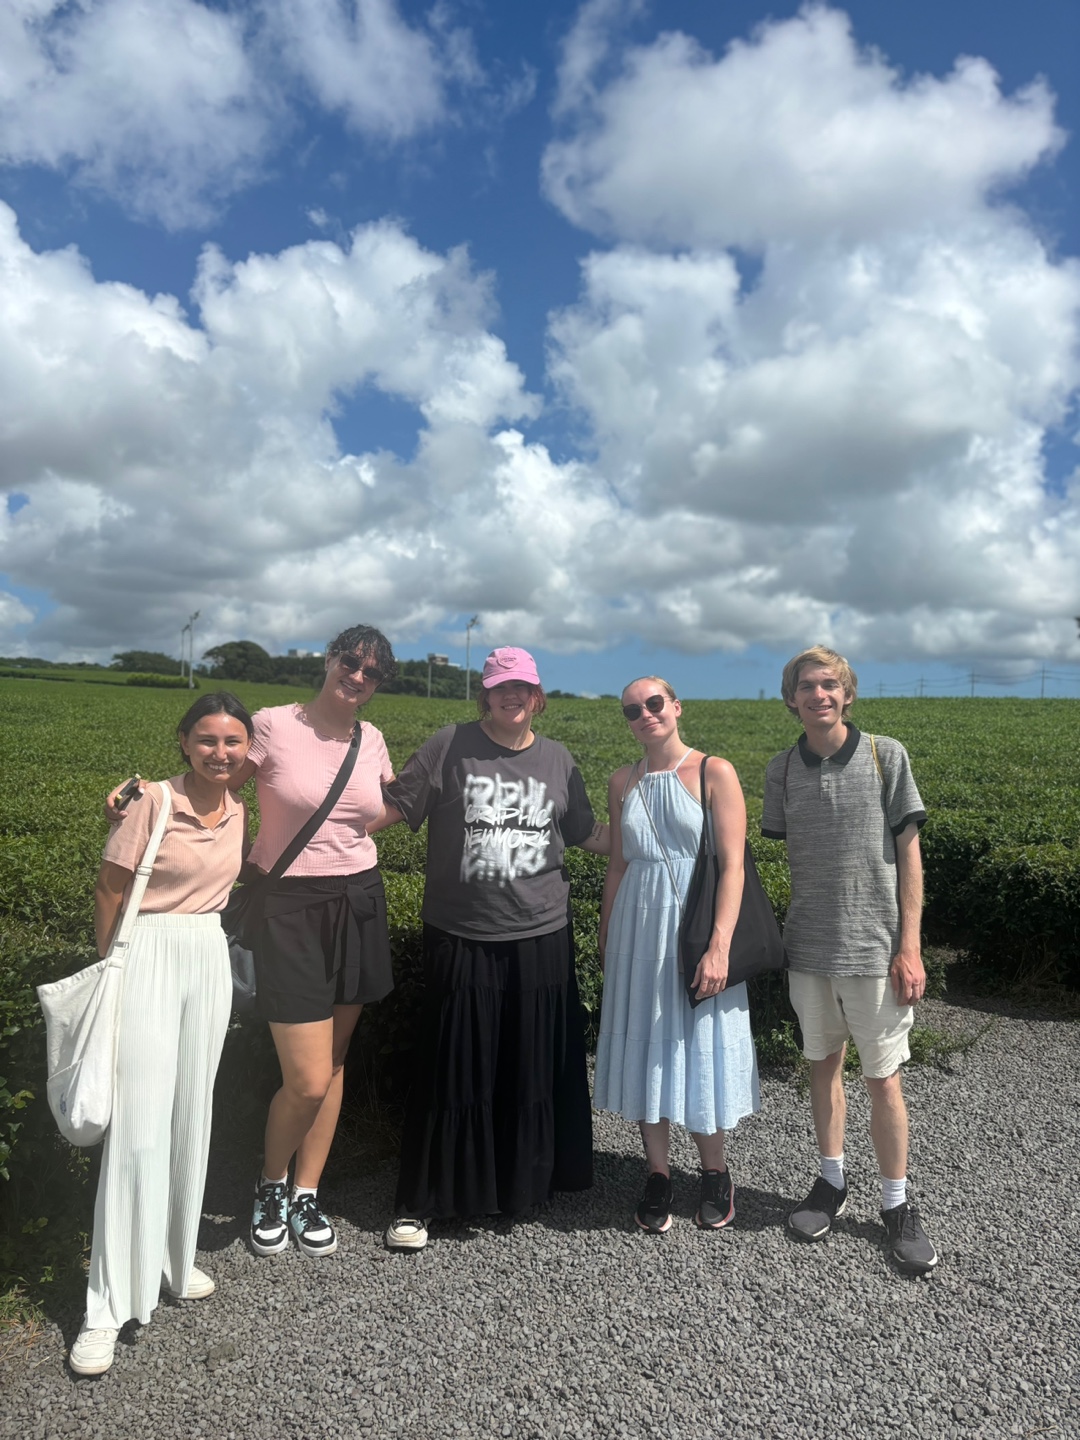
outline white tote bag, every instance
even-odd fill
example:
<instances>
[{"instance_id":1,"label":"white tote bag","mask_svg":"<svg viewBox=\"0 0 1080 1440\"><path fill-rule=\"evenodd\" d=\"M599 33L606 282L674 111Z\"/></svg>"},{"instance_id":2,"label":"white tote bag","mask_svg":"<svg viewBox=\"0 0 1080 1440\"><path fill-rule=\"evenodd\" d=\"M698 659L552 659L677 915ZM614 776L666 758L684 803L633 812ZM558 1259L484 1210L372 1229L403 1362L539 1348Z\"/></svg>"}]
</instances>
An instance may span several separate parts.
<instances>
[{"instance_id":1,"label":"white tote bag","mask_svg":"<svg viewBox=\"0 0 1080 1440\"><path fill-rule=\"evenodd\" d=\"M131 894L107 956L75 974L37 987L37 994L45 1017L48 1073L47 1099L61 1134L75 1146L89 1146L100 1142L111 1119L117 1046L121 986L130 937L171 809L171 793L167 783L161 782L162 802L156 824L136 872Z\"/></svg>"}]
</instances>

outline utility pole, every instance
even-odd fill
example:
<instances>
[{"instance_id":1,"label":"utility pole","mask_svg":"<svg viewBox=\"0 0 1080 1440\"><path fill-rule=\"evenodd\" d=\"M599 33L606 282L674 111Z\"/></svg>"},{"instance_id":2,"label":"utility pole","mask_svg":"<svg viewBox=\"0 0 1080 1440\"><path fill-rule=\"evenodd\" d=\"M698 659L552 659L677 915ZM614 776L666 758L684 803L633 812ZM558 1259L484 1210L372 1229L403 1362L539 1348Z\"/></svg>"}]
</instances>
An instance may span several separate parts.
<instances>
[{"instance_id":1,"label":"utility pole","mask_svg":"<svg viewBox=\"0 0 1080 1440\"><path fill-rule=\"evenodd\" d=\"M974 669L972 670L970 676L970 698L974 698L976 678Z\"/></svg>"},{"instance_id":2,"label":"utility pole","mask_svg":"<svg viewBox=\"0 0 1080 1440\"><path fill-rule=\"evenodd\" d=\"M918 692L919 698L923 698L925 693L925 677L920 677L918 684Z\"/></svg>"},{"instance_id":3,"label":"utility pole","mask_svg":"<svg viewBox=\"0 0 1080 1440\"><path fill-rule=\"evenodd\" d=\"M475 615L467 622L466 629L466 701L468 702L470 698L471 670L470 665L471 643L471 630L479 624L479 615Z\"/></svg>"},{"instance_id":4,"label":"utility pole","mask_svg":"<svg viewBox=\"0 0 1080 1440\"><path fill-rule=\"evenodd\" d=\"M449 663L447 655L431 652L427 654L428 668L428 679L427 698L431 698L432 690L432 668L434 664L445 668Z\"/></svg>"},{"instance_id":5,"label":"utility pole","mask_svg":"<svg viewBox=\"0 0 1080 1440\"><path fill-rule=\"evenodd\" d=\"M1041 682L1040 699L1045 699L1046 671L1046 667L1044 666L1041 673Z\"/></svg>"},{"instance_id":6,"label":"utility pole","mask_svg":"<svg viewBox=\"0 0 1080 1440\"><path fill-rule=\"evenodd\" d=\"M188 669L189 689L194 689L193 661L194 653L194 625L201 612L196 611L189 618L188 626L189 634L189 654Z\"/></svg>"},{"instance_id":7,"label":"utility pole","mask_svg":"<svg viewBox=\"0 0 1080 1440\"><path fill-rule=\"evenodd\" d=\"M180 661L181 665L180 678L184 679L185 670L186 650L187 646L186 637L191 625L186 623L182 628L181 633L181 650Z\"/></svg>"}]
</instances>

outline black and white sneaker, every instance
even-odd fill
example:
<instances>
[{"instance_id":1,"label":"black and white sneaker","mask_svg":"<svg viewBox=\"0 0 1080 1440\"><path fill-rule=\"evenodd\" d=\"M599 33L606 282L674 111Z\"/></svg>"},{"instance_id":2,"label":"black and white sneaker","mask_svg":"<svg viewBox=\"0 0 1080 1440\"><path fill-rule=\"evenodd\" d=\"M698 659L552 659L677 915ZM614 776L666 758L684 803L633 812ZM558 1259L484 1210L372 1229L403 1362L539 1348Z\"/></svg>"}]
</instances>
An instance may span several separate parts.
<instances>
[{"instance_id":1,"label":"black and white sneaker","mask_svg":"<svg viewBox=\"0 0 1080 1440\"><path fill-rule=\"evenodd\" d=\"M694 1220L699 1228L714 1230L723 1228L730 1224L735 1217L734 1188L729 1169L723 1171L703 1170L701 1178L699 1208Z\"/></svg>"},{"instance_id":2,"label":"black and white sneaker","mask_svg":"<svg viewBox=\"0 0 1080 1440\"><path fill-rule=\"evenodd\" d=\"M660 1172L651 1172L648 1177L644 1191L635 1212L635 1221L642 1229L655 1234L665 1233L672 1224L671 1206L672 1198L672 1189L670 1177Z\"/></svg>"},{"instance_id":3,"label":"black and white sneaker","mask_svg":"<svg viewBox=\"0 0 1080 1440\"><path fill-rule=\"evenodd\" d=\"M915 1207L908 1202L881 1212L887 1235L887 1249L899 1269L912 1274L925 1274L937 1265L939 1258L935 1248L925 1233Z\"/></svg>"},{"instance_id":4,"label":"black and white sneaker","mask_svg":"<svg viewBox=\"0 0 1080 1440\"><path fill-rule=\"evenodd\" d=\"M287 1181L257 1183L250 1234L250 1243L256 1254L266 1256L277 1254L284 1250L290 1241L287 1220Z\"/></svg>"},{"instance_id":5,"label":"black and white sneaker","mask_svg":"<svg viewBox=\"0 0 1080 1440\"><path fill-rule=\"evenodd\" d=\"M290 1204L288 1223L300 1249L307 1255L319 1256L333 1254L338 1246L337 1236L330 1222L320 1208L315 1194L304 1192L294 1198Z\"/></svg>"},{"instance_id":6,"label":"black and white sneaker","mask_svg":"<svg viewBox=\"0 0 1080 1440\"><path fill-rule=\"evenodd\" d=\"M820 1241L827 1237L835 1220L844 1214L848 1193L846 1185L840 1190L819 1175L806 1199L789 1214L787 1224L792 1233L805 1241Z\"/></svg>"}]
</instances>

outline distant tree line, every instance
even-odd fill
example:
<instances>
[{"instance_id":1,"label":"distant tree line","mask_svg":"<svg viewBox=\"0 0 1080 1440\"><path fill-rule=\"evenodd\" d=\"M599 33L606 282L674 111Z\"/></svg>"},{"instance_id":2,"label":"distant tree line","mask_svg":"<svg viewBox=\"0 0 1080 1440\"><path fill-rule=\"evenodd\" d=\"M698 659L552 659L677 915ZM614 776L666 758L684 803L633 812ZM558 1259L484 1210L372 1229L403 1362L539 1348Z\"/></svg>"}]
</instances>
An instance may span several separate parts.
<instances>
[{"instance_id":1,"label":"distant tree line","mask_svg":"<svg viewBox=\"0 0 1080 1440\"><path fill-rule=\"evenodd\" d=\"M170 675L180 675L182 670L180 661L162 653L137 650L115 654L109 669L147 674Z\"/></svg>"},{"instance_id":2,"label":"distant tree line","mask_svg":"<svg viewBox=\"0 0 1080 1440\"><path fill-rule=\"evenodd\" d=\"M99 671L106 668L95 662L83 661L53 661L38 657L19 656L15 657L0 656L0 666L16 669L53 669ZM132 666L120 666L115 663L116 656L113 665L107 668L116 669L134 669L140 667ZM175 673L179 673L179 662L169 661ZM138 655L144 652L130 652Z\"/></svg>"},{"instance_id":3,"label":"distant tree line","mask_svg":"<svg viewBox=\"0 0 1080 1440\"><path fill-rule=\"evenodd\" d=\"M325 658L321 655L271 655L255 642L240 640L222 644L205 652L202 665L196 667L196 673L208 674L210 679L287 685L316 690L322 683ZM0 665L15 668L109 670L137 673L141 675L180 676L183 672L180 661L161 652L131 650L117 653L108 668L89 662L54 662L32 657L0 658ZM429 673L428 661L424 660L400 660L397 676L380 687L386 693L427 696ZM464 700L466 680L464 667L432 664L430 676L432 698ZM473 668L469 695L475 698L480 685L481 673ZM569 697L574 693L555 689L547 692L550 698Z\"/></svg>"},{"instance_id":4,"label":"distant tree line","mask_svg":"<svg viewBox=\"0 0 1080 1440\"><path fill-rule=\"evenodd\" d=\"M210 662L210 679L291 685L316 689L321 685L324 672L323 655L303 656L273 656L253 641L233 641L217 646L205 652L203 659ZM383 692L426 696L428 692L428 662L424 660L402 660L396 678L383 683ZM465 670L449 665L431 665L431 693L433 698L452 699L465 697ZM472 673L471 694L475 696L481 675L474 669Z\"/></svg>"}]
</instances>

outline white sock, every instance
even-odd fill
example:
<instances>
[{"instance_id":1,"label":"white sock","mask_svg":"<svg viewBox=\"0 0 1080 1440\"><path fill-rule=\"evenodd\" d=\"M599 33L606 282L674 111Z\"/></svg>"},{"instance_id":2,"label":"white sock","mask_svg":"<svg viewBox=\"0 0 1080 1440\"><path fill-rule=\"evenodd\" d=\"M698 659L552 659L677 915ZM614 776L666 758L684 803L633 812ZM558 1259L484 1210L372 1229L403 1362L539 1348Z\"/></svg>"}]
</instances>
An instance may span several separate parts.
<instances>
[{"instance_id":1,"label":"white sock","mask_svg":"<svg viewBox=\"0 0 1080 1440\"><path fill-rule=\"evenodd\" d=\"M259 1188L268 1184L283 1184L287 1182L288 1177L287 1173L278 1180L273 1180L262 1173L259 1183Z\"/></svg>"},{"instance_id":2,"label":"white sock","mask_svg":"<svg viewBox=\"0 0 1080 1440\"><path fill-rule=\"evenodd\" d=\"M882 1211L894 1209L906 1202L907 1176L900 1179L891 1179L881 1176L882 1196Z\"/></svg>"},{"instance_id":3,"label":"white sock","mask_svg":"<svg viewBox=\"0 0 1080 1440\"><path fill-rule=\"evenodd\" d=\"M820 1170L821 1176L838 1190L844 1190L844 1155L842 1151L839 1156L834 1157L820 1156Z\"/></svg>"},{"instance_id":4,"label":"white sock","mask_svg":"<svg viewBox=\"0 0 1080 1440\"><path fill-rule=\"evenodd\" d=\"M306 1195L317 1196L317 1187L304 1187L293 1184L291 1192L291 1198L294 1203L300 1196Z\"/></svg>"}]
</instances>

